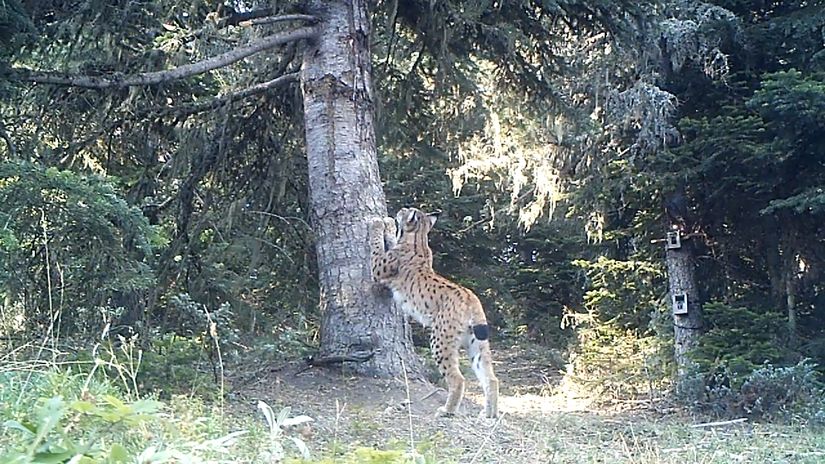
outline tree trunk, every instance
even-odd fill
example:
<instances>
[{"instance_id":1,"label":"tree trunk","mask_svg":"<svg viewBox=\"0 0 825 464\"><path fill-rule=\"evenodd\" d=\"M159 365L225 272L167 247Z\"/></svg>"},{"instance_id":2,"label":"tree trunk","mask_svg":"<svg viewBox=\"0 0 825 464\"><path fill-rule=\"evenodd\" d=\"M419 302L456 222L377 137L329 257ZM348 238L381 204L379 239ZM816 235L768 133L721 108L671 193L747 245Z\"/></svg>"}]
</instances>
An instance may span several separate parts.
<instances>
[{"instance_id":1,"label":"tree trunk","mask_svg":"<svg viewBox=\"0 0 825 464\"><path fill-rule=\"evenodd\" d=\"M794 239L791 233L786 232L782 234L783 272L783 279L785 294L785 306L787 317L787 333L789 346L797 346L797 309L796 305L797 285L797 276L799 265L795 251L795 246Z\"/></svg>"},{"instance_id":2,"label":"tree trunk","mask_svg":"<svg viewBox=\"0 0 825 464\"><path fill-rule=\"evenodd\" d=\"M668 272L670 296L672 304L675 295L687 295L687 314L673 314L675 341L675 350L674 355L677 367L677 392L687 393L686 384L694 364L687 354L692 350L697 347L702 328L702 308L696 283L693 265L693 252L690 242L683 239L680 248L666 250L666 261Z\"/></svg>"},{"instance_id":3,"label":"tree trunk","mask_svg":"<svg viewBox=\"0 0 825 464\"><path fill-rule=\"evenodd\" d=\"M310 7L320 18L318 38L310 41L305 51L301 77L303 93L309 175L311 217L316 236L316 247L319 272L321 323L321 357L346 356L361 352L375 352L369 361L352 365L358 373L388 377L401 375L404 367L417 374L420 365L412 346L409 326L400 309L393 304L389 294L372 283L368 245L368 220L373 217L385 217L387 212L377 162L374 129L374 112L369 45L369 23L366 0L313 0Z\"/></svg>"},{"instance_id":4,"label":"tree trunk","mask_svg":"<svg viewBox=\"0 0 825 464\"><path fill-rule=\"evenodd\" d=\"M790 345L796 345L797 337L797 319L796 300L795 277L791 274L789 274L786 281L786 294L787 316L787 325L789 341Z\"/></svg>"}]
</instances>

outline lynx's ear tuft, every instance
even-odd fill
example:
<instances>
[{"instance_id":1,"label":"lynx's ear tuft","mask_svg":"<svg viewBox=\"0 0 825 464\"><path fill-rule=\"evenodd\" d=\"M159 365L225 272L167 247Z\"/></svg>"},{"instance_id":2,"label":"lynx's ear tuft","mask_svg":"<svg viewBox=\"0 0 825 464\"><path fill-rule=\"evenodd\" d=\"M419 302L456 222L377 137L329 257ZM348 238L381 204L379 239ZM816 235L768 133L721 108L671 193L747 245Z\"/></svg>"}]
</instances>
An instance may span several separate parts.
<instances>
[{"instance_id":1,"label":"lynx's ear tuft","mask_svg":"<svg viewBox=\"0 0 825 464\"><path fill-rule=\"evenodd\" d=\"M430 224L430 228L434 227L435 224L441 211L434 211L436 212L428 213L426 215Z\"/></svg>"}]
</instances>

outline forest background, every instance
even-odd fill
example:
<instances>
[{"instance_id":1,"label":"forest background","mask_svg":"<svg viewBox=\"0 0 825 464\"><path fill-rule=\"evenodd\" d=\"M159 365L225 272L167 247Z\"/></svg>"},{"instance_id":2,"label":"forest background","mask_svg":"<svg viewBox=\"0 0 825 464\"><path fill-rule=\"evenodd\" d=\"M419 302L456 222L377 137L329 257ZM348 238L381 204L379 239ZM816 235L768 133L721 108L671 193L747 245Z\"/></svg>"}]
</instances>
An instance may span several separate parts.
<instances>
[{"instance_id":1,"label":"forest background","mask_svg":"<svg viewBox=\"0 0 825 464\"><path fill-rule=\"evenodd\" d=\"M825 5L817 1L633 1L581 0L515 3L396 0L370 3L378 160L389 211L408 205L442 212L431 238L436 270L478 292L501 344L529 342L569 379L603 401L660 400L673 390L673 329L662 239L673 221L665 212L668 205L690 238L704 318L691 391L684 392L679 405L700 414L799 421L824 420L817 379L825 362L825 142ZM102 363L95 347L110 346L107 372L123 379L124 353L143 353L143 367L125 382L162 396L198 385L211 392L227 366L292 359L316 353L321 319L299 73L304 46L300 34L313 24L308 3L11 1L0 4L0 270L2 360L12 367L49 355L53 363ZM83 88L71 75L111 80L175 68L289 33L297 35L226 67L147 85ZM1 375L19 375L10 366Z\"/></svg>"}]
</instances>

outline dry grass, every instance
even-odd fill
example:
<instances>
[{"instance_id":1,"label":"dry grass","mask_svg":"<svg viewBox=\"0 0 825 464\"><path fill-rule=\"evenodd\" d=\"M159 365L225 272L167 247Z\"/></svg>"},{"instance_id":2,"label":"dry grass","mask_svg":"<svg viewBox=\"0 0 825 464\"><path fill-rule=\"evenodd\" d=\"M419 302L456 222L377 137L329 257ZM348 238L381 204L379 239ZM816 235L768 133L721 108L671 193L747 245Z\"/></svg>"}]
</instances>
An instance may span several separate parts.
<instances>
[{"instance_id":1,"label":"dry grass","mask_svg":"<svg viewBox=\"0 0 825 464\"><path fill-rule=\"evenodd\" d=\"M514 365L512 370L500 364L498 370L505 386L501 403L503 415L499 420L478 419L482 398L476 382L469 376L468 395L457 417L433 419L433 413L447 393L429 384L357 378L329 370L284 369L237 390L240 400L233 407L236 414L251 409L259 398L274 404L292 406L294 412L315 417L312 428L304 430L303 434L315 455L338 456L354 447L409 447L410 442L432 462L495 463L825 463L825 433L800 428L742 423L715 427L694 428L692 419L672 413L665 415L646 408L617 411L593 410L585 399L565 394L550 394L552 384L559 383L549 366L538 365L533 373L523 365Z\"/></svg>"},{"instance_id":2,"label":"dry grass","mask_svg":"<svg viewBox=\"0 0 825 464\"><path fill-rule=\"evenodd\" d=\"M175 398L169 401L168 419L183 431L189 424L197 429L181 436L219 436L242 429L251 431L247 439L232 450L232 459L215 462L261 462L261 449L267 447L267 439L257 402L262 399L277 411L289 405L292 415L309 415L315 422L288 431L289 436L302 437L317 460L342 463L365 462L349 451L359 448L414 450L429 463L701 463L825 463L825 433L821 430L785 426L738 423L712 427L692 427L697 420L679 414L673 407L667 415L645 403L627 403L624 409L604 410L572 392L560 392L560 365L547 362L547 353L515 346L497 351L497 371L502 383L501 418L495 420L479 419L482 397L478 384L469 374L467 398L456 417L434 419L434 411L445 399L446 391L428 383L358 378L336 370L306 369L301 361L272 368L257 363L243 374L236 366L228 375L228 399L224 405L201 403L195 399ZM19 351L8 351L0 357L0 374L36 372L63 366L35 363ZM403 462L395 458L369 462Z\"/></svg>"}]
</instances>

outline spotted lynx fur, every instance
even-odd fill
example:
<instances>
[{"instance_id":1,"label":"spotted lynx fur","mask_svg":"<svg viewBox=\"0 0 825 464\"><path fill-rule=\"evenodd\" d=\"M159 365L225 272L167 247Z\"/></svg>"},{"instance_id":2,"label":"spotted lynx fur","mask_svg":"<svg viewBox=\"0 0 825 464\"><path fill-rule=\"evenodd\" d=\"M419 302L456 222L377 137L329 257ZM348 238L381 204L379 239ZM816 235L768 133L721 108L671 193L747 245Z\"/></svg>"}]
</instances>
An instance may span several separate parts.
<instances>
[{"instance_id":1,"label":"spotted lynx fur","mask_svg":"<svg viewBox=\"0 0 825 464\"><path fill-rule=\"evenodd\" d=\"M483 389L485 397L484 415L490 419L498 415L497 403L499 390L499 384L493 370L489 338L489 327L480 301L473 292L435 273L432 267L432 252L428 244L428 234L437 218L412 207L399 210L395 220L391 218L375 218L370 225L370 239L373 279L391 289L394 299L404 312L425 326L431 327L431 348L439 369L445 378L449 389L448 398L445 405L439 408L438 415L451 415L456 412L464 393L465 379L459 369L459 347L465 348L469 354L471 366Z\"/></svg>"}]
</instances>

